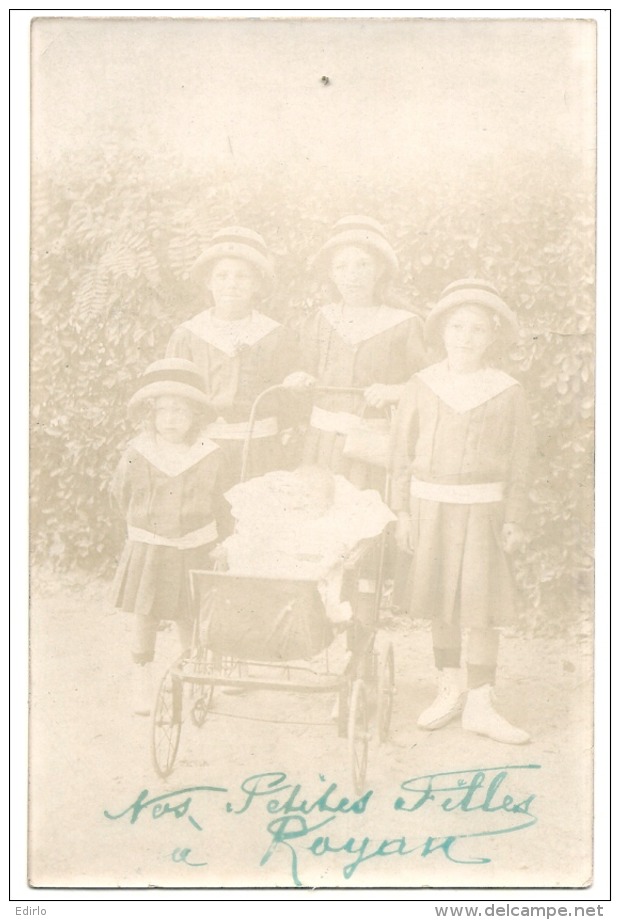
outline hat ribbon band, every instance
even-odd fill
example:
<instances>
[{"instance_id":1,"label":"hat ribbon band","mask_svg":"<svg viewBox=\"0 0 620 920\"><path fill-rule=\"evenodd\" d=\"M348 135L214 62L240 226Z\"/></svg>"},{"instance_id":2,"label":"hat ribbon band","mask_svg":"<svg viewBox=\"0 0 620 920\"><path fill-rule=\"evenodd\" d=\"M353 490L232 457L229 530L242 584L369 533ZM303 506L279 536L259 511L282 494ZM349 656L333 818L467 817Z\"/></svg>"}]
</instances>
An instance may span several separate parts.
<instances>
[{"instance_id":1,"label":"hat ribbon band","mask_svg":"<svg viewBox=\"0 0 620 920\"><path fill-rule=\"evenodd\" d=\"M353 222L349 223L339 223L337 227L332 228L332 233L334 234L351 231L356 231L358 230L367 233L379 236L387 241L387 238L383 232L376 227L362 223Z\"/></svg>"},{"instance_id":2,"label":"hat ribbon band","mask_svg":"<svg viewBox=\"0 0 620 920\"><path fill-rule=\"evenodd\" d=\"M203 393L205 392L204 383L201 376L193 371L187 371L182 369L170 370L153 371L143 375L140 379L137 389L141 389L153 383L163 382L168 383L178 383L193 387Z\"/></svg>"},{"instance_id":3,"label":"hat ribbon band","mask_svg":"<svg viewBox=\"0 0 620 920\"><path fill-rule=\"evenodd\" d=\"M210 246L215 246L224 243L232 243L245 246L254 249L262 255L266 257L268 256L268 249L258 241L241 236L233 235L218 235L211 240Z\"/></svg>"},{"instance_id":4,"label":"hat ribbon band","mask_svg":"<svg viewBox=\"0 0 620 920\"><path fill-rule=\"evenodd\" d=\"M491 283L477 280L474 281L467 279L461 282L454 282L447 287L443 293L445 295L456 292L478 290L484 291L495 296L499 296L497 289Z\"/></svg>"}]
</instances>

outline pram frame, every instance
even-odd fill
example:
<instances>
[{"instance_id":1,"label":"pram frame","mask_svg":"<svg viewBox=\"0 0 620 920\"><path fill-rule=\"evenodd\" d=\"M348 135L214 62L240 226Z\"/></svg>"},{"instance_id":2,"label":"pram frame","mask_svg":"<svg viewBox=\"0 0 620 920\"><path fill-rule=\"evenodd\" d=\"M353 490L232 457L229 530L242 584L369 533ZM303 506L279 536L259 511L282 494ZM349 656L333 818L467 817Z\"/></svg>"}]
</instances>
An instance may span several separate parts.
<instances>
[{"instance_id":1,"label":"pram frame","mask_svg":"<svg viewBox=\"0 0 620 920\"><path fill-rule=\"evenodd\" d=\"M183 722L183 699L186 689L191 699L190 719L197 728L202 728L210 714L228 716L233 714L213 710L212 701L216 687L243 692L251 688L271 691L310 694L330 693L338 696L338 715L336 723L339 736L347 738L352 780L356 793L361 794L365 783L370 735L370 715L369 696L376 700L376 735L380 744L387 739L394 697L394 652L390 642L379 652L376 643L382 594L386 536L384 532L380 537L360 542L344 563L345 572L358 583L355 576L370 554L379 548L370 619L364 623L356 617L356 605L352 604L355 616L339 631L346 631L348 650L343 667L337 673L329 670L329 652L338 632L333 626L331 640L310 661L325 657L325 668L321 671L300 659L275 660L219 654L209 644L210 621L205 626L201 603L200 582L206 580L226 586L227 580L234 580L237 590L240 582L282 585L304 585L320 601L316 581L307 578L291 579L268 578L206 570L193 570L190 574L190 596L195 618L191 647L175 660L165 673L158 690L152 717L151 750L154 769L161 778L167 778L173 770L179 746ZM248 467L250 444L258 406L263 398L283 387L277 386L264 390L253 403L243 449L241 481L245 480ZM312 392L345 392L359 395L361 391L353 388L315 387ZM305 720L294 724L331 725L333 721L312 722ZM286 719L262 719L257 719L286 725ZM386 494L389 489L389 477L386 472Z\"/></svg>"}]
</instances>

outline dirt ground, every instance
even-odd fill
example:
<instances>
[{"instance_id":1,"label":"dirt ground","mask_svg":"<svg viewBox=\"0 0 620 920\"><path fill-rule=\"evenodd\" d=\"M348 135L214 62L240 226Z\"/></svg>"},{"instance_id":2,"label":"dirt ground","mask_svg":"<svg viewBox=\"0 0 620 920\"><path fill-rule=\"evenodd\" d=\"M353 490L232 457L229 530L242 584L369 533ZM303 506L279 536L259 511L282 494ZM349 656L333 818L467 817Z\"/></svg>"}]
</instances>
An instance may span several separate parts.
<instances>
[{"instance_id":1,"label":"dirt ground","mask_svg":"<svg viewBox=\"0 0 620 920\"><path fill-rule=\"evenodd\" d=\"M503 714L531 732L532 743L515 748L463 731L458 720L435 733L418 730L415 717L434 698L429 629L408 619L383 616L378 643L393 642L396 659L396 694L389 738L381 745L372 729L364 797L352 788L348 747L330 719L334 695L276 693L257 689L238 697L217 692L205 724L197 729L185 714L175 769L165 781L154 772L150 750L151 719L132 714L134 671L129 652L131 620L110 607L106 582L68 584L40 573L34 577L31 607L30 784L29 877L34 887L165 887L169 888L292 887L578 888L588 884L591 872L592 642L587 625L562 638L533 638L507 633L502 640L497 703ZM176 633L167 628L160 632L155 668L159 678L176 654ZM225 707L230 717L216 714Z\"/></svg>"}]
</instances>

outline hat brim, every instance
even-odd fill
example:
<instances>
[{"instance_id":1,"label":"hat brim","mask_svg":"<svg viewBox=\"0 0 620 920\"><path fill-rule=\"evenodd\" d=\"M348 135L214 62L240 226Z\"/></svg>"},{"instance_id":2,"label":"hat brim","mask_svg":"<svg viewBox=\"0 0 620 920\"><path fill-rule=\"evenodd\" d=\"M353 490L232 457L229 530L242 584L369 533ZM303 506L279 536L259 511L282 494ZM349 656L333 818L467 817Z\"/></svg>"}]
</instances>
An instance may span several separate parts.
<instances>
[{"instance_id":1,"label":"hat brim","mask_svg":"<svg viewBox=\"0 0 620 920\"><path fill-rule=\"evenodd\" d=\"M399 263L396 254L387 240L377 234L360 230L349 230L337 233L324 244L314 258L313 263L316 267L324 267L331 257L336 249L346 246L358 246L368 249L381 258L387 273L391 275L396 274L399 269Z\"/></svg>"},{"instance_id":2,"label":"hat brim","mask_svg":"<svg viewBox=\"0 0 620 920\"><path fill-rule=\"evenodd\" d=\"M212 245L197 259L192 269L192 275L197 280L203 278L208 272L214 262L227 258L238 259L248 262L258 273L261 279L265 293L269 293L273 290L275 283L275 272L270 260L251 247L238 242L223 242Z\"/></svg>"},{"instance_id":3,"label":"hat brim","mask_svg":"<svg viewBox=\"0 0 620 920\"><path fill-rule=\"evenodd\" d=\"M442 322L446 315L459 307L476 306L488 309L501 319L500 336L506 342L510 342L517 338L519 330L519 325L516 315L499 296L487 291L472 288L453 292L445 296L434 306L425 323L425 338L430 342L441 338Z\"/></svg>"},{"instance_id":4,"label":"hat brim","mask_svg":"<svg viewBox=\"0 0 620 920\"><path fill-rule=\"evenodd\" d=\"M207 396L194 387L184 383L172 381L168 382L164 381L157 381L146 385L135 392L129 401L129 409L149 399L155 399L159 397L179 397L188 400L205 408L212 408Z\"/></svg>"}]
</instances>

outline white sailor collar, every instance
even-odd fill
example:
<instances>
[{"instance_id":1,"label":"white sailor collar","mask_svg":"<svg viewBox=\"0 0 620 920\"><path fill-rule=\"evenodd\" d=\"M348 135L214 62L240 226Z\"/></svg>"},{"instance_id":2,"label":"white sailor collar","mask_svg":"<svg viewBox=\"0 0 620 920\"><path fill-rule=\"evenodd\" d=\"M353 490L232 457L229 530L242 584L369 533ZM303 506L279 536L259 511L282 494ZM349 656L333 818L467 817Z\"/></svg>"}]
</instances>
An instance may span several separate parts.
<instances>
[{"instance_id":1,"label":"white sailor collar","mask_svg":"<svg viewBox=\"0 0 620 920\"><path fill-rule=\"evenodd\" d=\"M175 477L190 469L207 456L219 449L217 445L205 437L200 437L193 445L176 445L165 443L161 439L157 441L147 433L143 433L131 441L130 445L138 452L153 466L161 472L170 477Z\"/></svg>"},{"instance_id":2,"label":"white sailor collar","mask_svg":"<svg viewBox=\"0 0 620 920\"><path fill-rule=\"evenodd\" d=\"M519 384L516 380L501 370L490 368L484 368L471 373L457 374L450 371L447 361L446 360L418 372L415 376L421 380L446 404L455 411L459 413L467 412L489 401L509 388Z\"/></svg>"},{"instance_id":3,"label":"white sailor collar","mask_svg":"<svg viewBox=\"0 0 620 920\"><path fill-rule=\"evenodd\" d=\"M413 318L414 314L407 311L385 306L355 308L345 307L341 304L329 304L323 306L320 311L322 315L342 340L353 347Z\"/></svg>"},{"instance_id":4,"label":"white sailor collar","mask_svg":"<svg viewBox=\"0 0 620 920\"><path fill-rule=\"evenodd\" d=\"M254 345L281 325L277 321L257 311L253 311L246 317L240 320L223 320L215 317L213 310L209 309L197 315L183 324L182 327L192 332L195 336L212 345L231 357L235 357L243 349Z\"/></svg>"}]
</instances>

